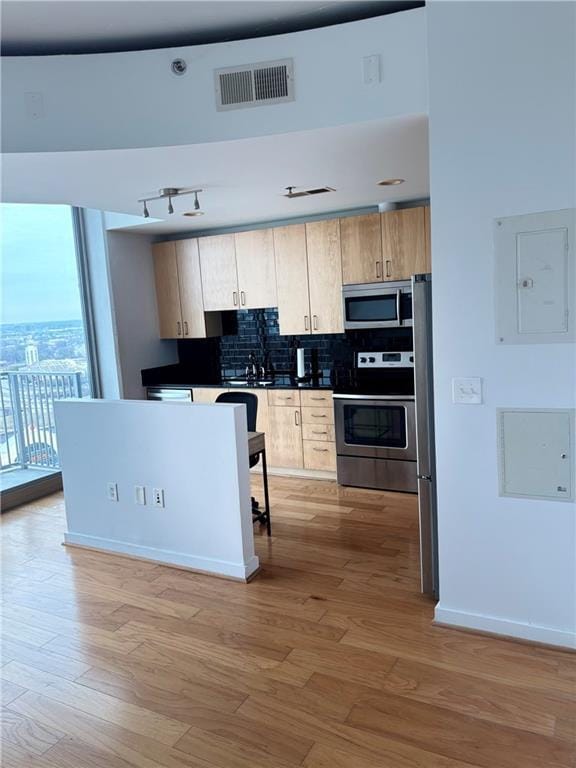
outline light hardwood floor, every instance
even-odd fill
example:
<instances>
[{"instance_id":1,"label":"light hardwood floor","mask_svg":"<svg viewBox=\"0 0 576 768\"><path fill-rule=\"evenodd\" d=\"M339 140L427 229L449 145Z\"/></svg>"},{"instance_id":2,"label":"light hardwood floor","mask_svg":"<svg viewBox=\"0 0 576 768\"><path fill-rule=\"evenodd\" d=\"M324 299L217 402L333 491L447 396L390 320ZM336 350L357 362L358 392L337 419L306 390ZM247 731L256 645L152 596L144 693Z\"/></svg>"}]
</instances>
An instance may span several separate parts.
<instances>
[{"instance_id":1,"label":"light hardwood floor","mask_svg":"<svg viewBox=\"0 0 576 768\"><path fill-rule=\"evenodd\" d=\"M3 741L2 767L11 768L383 768L567 768L575 765L575 718L576 658L573 654L431 626L433 605L418 594L416 499L398 494L341 489L335 483L272 477L273 537L257 536L257 548L263 567L260 577L247 585L61 546L65 515L61 494L5 514L2 519L4 608L2 657Z\"/></svg>"}]
</instances>

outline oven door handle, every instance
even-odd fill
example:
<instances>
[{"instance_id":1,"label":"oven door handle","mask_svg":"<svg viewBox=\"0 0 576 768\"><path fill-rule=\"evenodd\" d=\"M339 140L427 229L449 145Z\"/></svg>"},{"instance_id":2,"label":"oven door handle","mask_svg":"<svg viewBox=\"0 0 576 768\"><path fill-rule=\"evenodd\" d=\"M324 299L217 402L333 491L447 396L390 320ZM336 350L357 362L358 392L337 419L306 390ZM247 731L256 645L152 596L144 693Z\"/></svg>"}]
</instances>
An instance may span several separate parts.
<instances>
[{"instance_id":1,"label":"oven door handle","mask_svg":"<svg viewBox=\"0 0 576 768\"><path fill-rule=\"evenodd\" d=\"M396 293L396 310L398 325L402 326L403 323L401 315L401 289L399 288Z\"/></svg>"},{"instance_id":2,"label":"oven door handle","mask_svg":"<svg viewBox=\"0 0 576 768\"><path fill-rule=\"evenodd\" d=\"M369 401L376 400L394 401L399 402L414 401L414 395L372 395L350 394L333 394L333 400L344 399L352 399Z\"/></svg>"}]
</instances>

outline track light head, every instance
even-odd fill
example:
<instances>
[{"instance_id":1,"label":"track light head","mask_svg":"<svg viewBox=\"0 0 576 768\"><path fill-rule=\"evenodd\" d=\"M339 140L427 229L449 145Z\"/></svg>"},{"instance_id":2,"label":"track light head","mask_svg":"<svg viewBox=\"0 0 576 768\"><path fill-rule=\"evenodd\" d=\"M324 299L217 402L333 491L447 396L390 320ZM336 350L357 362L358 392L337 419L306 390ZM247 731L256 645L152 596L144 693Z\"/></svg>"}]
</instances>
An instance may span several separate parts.
<instances>
[{"instance_id":1,"label":"track light head","mask_svg":"<svg viewBox=\"0 0 576 768\"><path fill-rule=\"evenodd\" d=\"M172 203L172 199L169 195L168 200L168 212L169 214L173 214L174 213L174 209Z\"/></svg>"},{"instance_id":2,"label":"track light head","mask_svg":"<svg viewBox=\"0 0 576 768\"><path fill-rule=\"evenodd\" d=\"M144 218L148 218L149 216L149 212L147 206L146 201L143 201L143 214Z\"/></svg>"},{"instance_id":3,"label":"track light head","mask_svg":"<svg viewBox=\"0 0 576 768\"><path fill-rule=\"evenodd\" d=\"M198 198L198 193L196 192L193 194L195 195L194 204L194 210L198 211L200 208L200 204Z\"/></svg>"}]
</instances>

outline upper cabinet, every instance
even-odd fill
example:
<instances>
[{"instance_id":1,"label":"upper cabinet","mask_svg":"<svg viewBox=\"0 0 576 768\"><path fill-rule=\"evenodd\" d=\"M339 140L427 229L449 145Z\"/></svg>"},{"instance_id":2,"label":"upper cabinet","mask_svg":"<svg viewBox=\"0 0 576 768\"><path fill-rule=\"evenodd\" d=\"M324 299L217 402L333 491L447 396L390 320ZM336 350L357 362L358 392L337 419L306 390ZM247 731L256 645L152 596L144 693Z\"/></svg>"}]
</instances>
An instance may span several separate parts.
<instances>
[{"instance_id":1,"label":"upper cabinet","mask_svg":"<svg viewBox=\"0 0 576 768\"><path fill-rule=\"evenodd\" d=\"M236 260L240 308L251 309L277 306L276 273L274 251L274 240L272 228L235 233Z\"/></svg>"},{"instance_id":2,"label":"upper cabinet","mask_svg":"<svg viewBox=\"0 0 576 768\"><path fill-rule=\"evenodd\" d=\"M278 307L280 335L343 333L342 285L411 279L412 274L431 272L430 239L430 211L428 205L365 215L336 218L280 227L233 233L158 244L154 248L154 257L161 338L198 338L221 333L219 311Z\"/></svg>"},{"instance_id":3,"label":"upper cabinet","mask_svg":"<svg viewBox=\"0 0 576 768\"><path fill-rule=\"evenodd\" d=\"M342 274L339 223L338 219L275 228L274 235L278 297L278 309L280 334L289 335L339 333L343 332L342 303Z\"/></svg>"},{"instance_id":4,"label":"upper cabinet","mask_svg":"<svg viewBox=\"0 0 576 768\"><path fill-rule=\"evenodd\" d=\"M153 254L160 337L165 338L175 338L182 337L183 331L176 251L174 242L157 243L153 247Z\"/></svg>"},{"instance_id":5,"label":"upper cabinet","mask_svg":"<svg viewBox=\"0 0 576 768\"><path fill-rule=\"evenodd\" d=\"M203 338L221 333L220 316L205 314L202 297L198 242L195 238L174 242L159 243L153 246L153 254L160 333L160 338Z\"/></svg>"},{"instance_id":6,"label":"upper cabinet","mask_svg":"<svg viewBox=\"0 0 576 768\"><path fill-rule=\"evenodd\" d=\"M277 282L277 298L279 329L281 335L300 335L311 332L307 253L306 242L306 230L304 224L298 224L275 228L273 232Z\"/></svg>"},{"instance_id":7,"label":"upper cabinet","mask_svg":"<svg viewBox=\"0 0 576 768\"><path fill-rule=\"evenodd\" d=\"M277 301L273 238L272 230L264 229L253 231L200 238L200 257L204 303L205 309L210 311L231 310L240 308L251 309L276 306Z\"/></svg>"},{"instance_id":8,"label":"upper cabinet","mask_svg":"<svg viewBox=\"0 0 576 768\"><path fill-rule=\"evenodd\" d=\"M425 207L416 207L389 211L381 214L382 236L382 256L384 268L384 280L400 280L409 279L414 274L431 272L427 228L429 221Z\"/></svg>"},{"instance_id":9,"label":"upper cabinet","mask_svg":"<svg viewBox=\"0 0 576 768\"><path fill-rule=\"evenodd\" d=\"M234 233L225 235L211 236L200 238L199 246L204 306L207 311L215 311L237 309L239 305L239 298Z\"/></svg>"},{"instance_id":10,"label":"upper cabinet","mask_svg":"<svg viewBox=\"0 0 576 768\"><path fill-rule=\"evenodd\" d=\"M342 296L342 266L339 218L306 223L306 239L308 263L308 275L312 333L330 334L343 332Z\"/></svg>"},{"instance_id":11,"label":"upper cabinet","mask_svg":"<svg viewBox=\"0 0 576 768\"><path fill-rule=\"evenodd\" d=\"M369 283L382 280L384 272L383 267L381 222L379 213L358 216L352 216L340 219L341 244L342 256L342 270L343 284Z\"/></svg>"}]
</instances>

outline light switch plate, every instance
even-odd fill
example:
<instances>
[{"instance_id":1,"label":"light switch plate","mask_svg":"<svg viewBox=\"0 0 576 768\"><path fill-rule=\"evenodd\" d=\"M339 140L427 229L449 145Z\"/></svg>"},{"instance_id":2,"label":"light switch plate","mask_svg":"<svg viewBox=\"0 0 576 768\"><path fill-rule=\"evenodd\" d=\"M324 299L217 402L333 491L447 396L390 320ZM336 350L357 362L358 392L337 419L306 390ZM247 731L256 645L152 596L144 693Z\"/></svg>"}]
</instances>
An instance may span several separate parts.
<instances>
[{"instance_id":1,"label":"light switch plate","mask_svg":"<svg viewBox=\"0 0 576 768\"><path fill-rule=\"evenodd\" d=\"M478 377L459 377L452 379L452 399L453 403L462 404L482 404L482 379Z\"/></svg>"},{"instance_id":2,"label":"light switch plate","mask_svg":"<svg viewBox=\"0 0 576 768\"><path fill-rule=\"evenodd\" d=\"M135 488L135 503L139 505L146 505L146 494L145 487L136 485Z\"/></svg>"},{"instance_id":3,"label":"light switch plate","mask_svg":"<svg viewBox=\"0 0 576 768\"><path fill-rule=\"evenodd\" d=\"M107 494L108 500L114 502L118 502L118 487L116 482L107 482Z\"/></svg>"},{"instance_id":4,"label":"light switch plate","mask_svg":"<svg viewBox=\"0 0 576 768\"><path fill-rule=\"evenodd\" d=\"M364 57L362 61L363 79L363 83L366 85L371 85L378 84L381 80L381 58L380 54L374 54L369 56Z\"/></svg>"}]
</instances>

